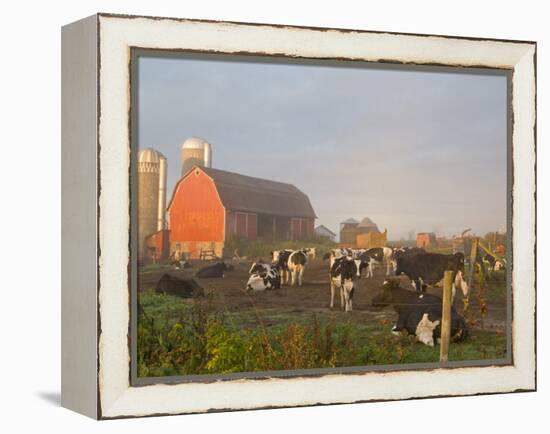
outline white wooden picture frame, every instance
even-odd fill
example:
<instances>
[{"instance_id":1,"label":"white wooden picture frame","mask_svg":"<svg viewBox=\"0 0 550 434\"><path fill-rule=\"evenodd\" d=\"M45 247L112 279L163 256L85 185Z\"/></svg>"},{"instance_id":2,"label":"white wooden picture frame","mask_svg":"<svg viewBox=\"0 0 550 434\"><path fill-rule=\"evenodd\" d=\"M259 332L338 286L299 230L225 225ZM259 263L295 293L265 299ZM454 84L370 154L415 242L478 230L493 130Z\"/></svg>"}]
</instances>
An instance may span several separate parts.
<instances>
[{"instance_id":1,"label":"white wooden picture frame","mask_svg":"<svg viewBox=\"0 0 550 434\"><path fill-rule=\"evenodd\" d=\"M535 324L536 302L535 262L536 230L535 196L536 186L536 43L529 42L297 27L99 14L65 26L62 35L62 167L63 208L62 276L62 405L93 418L100 419L357 402L528 391L536 390L536 357ZM498 366L457 366L433 369L356 372L264 379L240 378L167 384L133 385L131 381L129 261L130 194L129 185L130 152L130 65L132 48L232 54L248 54L324 60L345 59L382 63L420 65L440 65L461 68L478 67L508 70L512 73L512 243L512 359L510 364Z\"/></svg>"}]
</instances>

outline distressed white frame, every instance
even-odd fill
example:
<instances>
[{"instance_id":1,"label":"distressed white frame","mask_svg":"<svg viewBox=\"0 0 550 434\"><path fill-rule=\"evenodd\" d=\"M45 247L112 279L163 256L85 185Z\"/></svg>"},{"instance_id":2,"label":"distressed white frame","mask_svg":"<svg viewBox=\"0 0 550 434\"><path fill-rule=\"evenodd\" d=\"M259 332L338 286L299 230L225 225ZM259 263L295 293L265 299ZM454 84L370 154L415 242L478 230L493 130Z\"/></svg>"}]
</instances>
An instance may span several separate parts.
<instances>
[{"instance_id":1,"label":"distressed white frame","mask_svg":"<svg viewBox=\"0 0 550 434\"><path fill-rule=\"evenodd\" d=\"M241 409L399 399L445 395L465 395L535 389L535 201L535 43L465 39L445 37L330 30L261 25L99 15L99 178L99 317L101 326L99 340L99 417L106 418L199 412L220 409ZM128 337L129 321L129 297L127 269L129 254L129 151L130 47L273 54L312 58L341 58L411 63L493 67L513 69L513 248L513 366L468 367L449 369L333 374L310 378L254 380L244 379L170 385L130 386Z\"/></svg>"}]
</instances>

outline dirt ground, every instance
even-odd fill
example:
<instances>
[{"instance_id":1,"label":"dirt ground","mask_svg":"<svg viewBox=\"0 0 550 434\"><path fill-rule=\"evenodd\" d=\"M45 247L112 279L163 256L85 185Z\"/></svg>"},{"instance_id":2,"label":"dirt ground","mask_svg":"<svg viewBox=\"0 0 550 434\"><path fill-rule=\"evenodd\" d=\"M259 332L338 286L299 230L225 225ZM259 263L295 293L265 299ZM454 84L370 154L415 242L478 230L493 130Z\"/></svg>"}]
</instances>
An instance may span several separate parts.
<instances>
[{"instance_id":1,"label":"dirt ground","mask_svg":"<svg viewBox=\"0 0 550 434\"><path fill-rule=\"evenodd\" d=\"M330 289L328 277L328 260L314 259L309 262L304 273L302 286L284 286L280 289L261 292L247 293L245 289L249 274L250 262L231 262L235 270L226 272L225 277L218 279L195 279L204 288L215 308L229 313L254 312L273 318L273 314L310 315L314 312L329 316L335 319L350 319L362 323L368 323L373 320L387 319L389 321L395 321L396 315L391 307L380 309L371 307L372 298L379 292L386 275L386 266L376 267L374 278L362 278L357 281L354 297L353 312L349 313L342 312L339 308L339 293L335 298L335 308L331 311L329 307L330 299ZM473 328L482 328L487 331L502 331L506 321L506 302L502 292L493 291L489 282L489 289L486 294L488 309L487 315L483 323L478 320ZM192 261L192 268L179 270L166 266L151 267L139 273L138 286L140 291L153 288L160 277L165 273L180 277L192 277L203 266L212 262L204 261ZM470 296L470 312L474 319L480 319L479 307L475 289ZM457 292L455 306L460 313L463 309L461 293ZM412 289L408 277L400 276L403 288ZM441 288L429 288L428 292L441 296Z\"/></svg>"}]
</instances>

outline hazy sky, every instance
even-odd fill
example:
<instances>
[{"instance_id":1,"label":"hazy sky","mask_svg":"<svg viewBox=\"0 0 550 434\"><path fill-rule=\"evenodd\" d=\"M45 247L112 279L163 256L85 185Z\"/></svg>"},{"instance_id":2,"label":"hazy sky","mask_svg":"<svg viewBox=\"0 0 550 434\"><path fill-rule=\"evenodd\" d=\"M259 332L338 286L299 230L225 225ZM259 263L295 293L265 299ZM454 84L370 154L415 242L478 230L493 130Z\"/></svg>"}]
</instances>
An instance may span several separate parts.
<instances>
[{"instance_id":1,"label":"hazy sky","mask_svg":"<svg viewBox=\"0 0 550 434\"><path fill-rule=\"evenodd\" d=\"M213 150L213 167L253 176L292 183L308 195L318 217L316 224L324 224L336 233L340 222L352 216L358 219L368 216L383 230L387 226L390 240L405 237L409 231L435 231L439 235L452 235L470 227L479 234L502 228L506 222L506 82L505 76L379 69L366 67L343 67L269 63L235 62L178 58L142 58L139 62L139 146L159 149L168 159L168 197L179 177L181 170L179 155L181 143L190 136L199 136L211 142Z\"/></svg>"}]
</instances>

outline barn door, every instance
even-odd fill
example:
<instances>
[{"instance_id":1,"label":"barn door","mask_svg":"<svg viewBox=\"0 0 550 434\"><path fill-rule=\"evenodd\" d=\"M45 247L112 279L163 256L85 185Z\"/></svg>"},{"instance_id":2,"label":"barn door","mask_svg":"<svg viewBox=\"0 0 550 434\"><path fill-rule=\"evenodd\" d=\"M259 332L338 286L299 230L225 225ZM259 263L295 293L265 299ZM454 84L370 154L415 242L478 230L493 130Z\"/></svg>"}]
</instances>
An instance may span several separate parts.
<instances>
[{"instance_id":1,"label":"barn door","mask_svg":"<svg viewBox=\"0 0 550 434\"><path fill-rule=\"evenodd\" d=\"M291 222L291 237L293 241L301 240L302 236L302 219L292 219Z\"/></svg>"},{"instance_id":2,"label":"barn door","mask_svg":"<svg viewBox=\"0 0 550 434\"><path fill-rule=\"evenodd\" d=\"M236 213L235 218L235 235L239 238L245 238L248 236L247 219L247 214L245 213Z\"/></svg>"}]
</instances>

